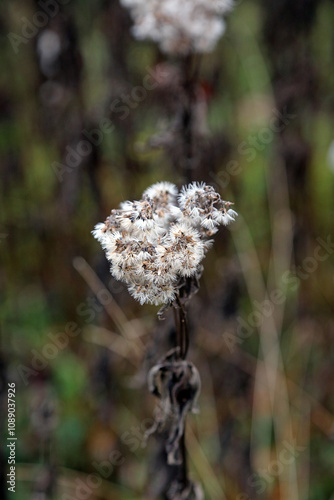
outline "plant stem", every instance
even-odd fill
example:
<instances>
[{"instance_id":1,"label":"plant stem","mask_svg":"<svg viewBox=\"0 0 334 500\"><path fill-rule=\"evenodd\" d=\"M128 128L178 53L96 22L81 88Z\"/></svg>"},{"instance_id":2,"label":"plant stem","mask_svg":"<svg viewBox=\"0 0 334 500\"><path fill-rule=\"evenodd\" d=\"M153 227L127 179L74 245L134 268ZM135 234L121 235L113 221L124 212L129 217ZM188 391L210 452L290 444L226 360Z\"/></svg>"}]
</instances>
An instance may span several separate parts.
<instances>
[{"instance_id":1,"label":"plant stem","mask_svg":"<svg viewBox=\"0 0 334 500\"><path fill-rule=\"evenodd\" d=\"M188 325L187 314L184 306L178 297L176 301L178 306L173 308L174 314L174 318L177 335L177 346L180 347L180 355L182 359L185 359L187 355L189 346L189 330Z\"/></svg>"},{"instance_id":2,"label":"plant stem","mask_svg":"<svg viewBox=\"0 0 334 500\"><path fill-rule=\"evenodd\" d=\"M185 486L187 486L189 481L188 476L187 460L185 442L185 429L184 427L184 432L180 440L180 451L182 459L182 462L180 466L179 473L179 481Z\"/></svg>"},{"instance_id":3,"label":"plant stem","mask_svg":"<svg viewBox=\"0 0 334 500\"><path fill-rule=\"evenodd\" d=\"M193 113L196 96L196 88L198 77L200 62L200 58L190 54L183 59L183 96L182 125L183 149L182 168L186 182L190 183L193 179L194 162L195 158L193 147L194 145L194 111Z\"/></svg>"},{"instance_id":4,"label":"plant stem","mask_svg":"<svg viewBox=\"0 0 334 500\"><path fill-rule=\"evenodd\" d=\"M181 302L178 297L176 301L177 305L173 307L175 326L177 337L177 345L180 349L180 357L184 360L187 356L189 344L189 333L187 317L185 307ZM188 473L186 452L185 439L185 430L186 422L184 425L184 430L179 443L180 449L181 463L179 467L178 474L178 480L181 485L186 488L189 482Z\"/></svg>"}]
</instances>

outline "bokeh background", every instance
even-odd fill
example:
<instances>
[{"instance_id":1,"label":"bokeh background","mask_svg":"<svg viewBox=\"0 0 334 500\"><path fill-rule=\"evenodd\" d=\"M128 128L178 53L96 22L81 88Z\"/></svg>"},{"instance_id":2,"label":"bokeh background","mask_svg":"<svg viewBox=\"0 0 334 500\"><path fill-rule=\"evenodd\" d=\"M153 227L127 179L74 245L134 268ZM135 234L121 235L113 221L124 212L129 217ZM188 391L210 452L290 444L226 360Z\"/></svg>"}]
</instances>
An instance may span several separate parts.
<instances>
[{"instance_id":1,"label":"bokeh background","mask_svg":"<svg viewBox=\"0 0 334 500\"><path fill-rule=\"evenodd\" d=\"M140 307L111 276L103 252L90 233L122 200L137 199L149 184L165 179L180 185L190 179L212 183L225 199L233 201L240 218L234 226L221 229L206 259L200 290L189 306L191 345L189 356L202 374L200 414L189 417L187 444L191 476L202 483L207 500L329 500L334 498L334 408L333 235L334 3L326 0L241 0L227 20L227 28L215 51L201 58L197 86L195 159L191 172L185 172L180 161L180 61L165 57L153 43L135 41L130 34L131 20L127 11L115 0L75 0L56 2L60 12L43 21L41 5L30 0L2 0L0 23L0 131L1 195L0 223L1 289L1 408L4 445L7 434L7 382L16 382L17 489L14 495L6 491L7 447L1 449L1 497L23 500L76 499L132 500L154 498L164 480L158 441L152 437L146 446L143 435L151 420L155 402L146 387L146 372L168 347L174 334L171 316L158 322L155 307ZM91 142L79 155L72 154L102 124L107 128Z\"/></svg>"}]
</instances>

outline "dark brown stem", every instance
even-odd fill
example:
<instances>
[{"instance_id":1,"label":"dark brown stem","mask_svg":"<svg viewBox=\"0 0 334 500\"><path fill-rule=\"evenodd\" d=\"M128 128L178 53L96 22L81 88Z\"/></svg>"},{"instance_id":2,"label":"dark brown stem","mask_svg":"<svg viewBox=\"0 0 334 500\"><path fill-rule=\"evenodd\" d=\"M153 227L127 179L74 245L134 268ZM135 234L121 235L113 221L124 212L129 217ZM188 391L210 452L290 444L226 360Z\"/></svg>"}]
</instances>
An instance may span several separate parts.
<instances>
[{"instance_id":1,"label":"dark brown stem","mask_svg":"<svg viewBox=\"0 0 334 500\"><path fill-rule=\"evenodd\" d=\"M194 161L194 106L196 103L196 88L198 79L199 65L200 60L190 54L183 61L183 94L181 124L181 133L183 146L181 156L180 163L186 182L190 183L193 179ZM181 360L185 360L188 352L189 344L189 330L186 310L184 305L181 301L182 291L180 291L180 295L176 299L173 308L176 336L176 346L179 347ZM178 481L183 491L189 484L185 440L185 427L179 443L179 449L181 461L178 471Z\"/></svg>"},{"instance_id":2,"label":"dark brown stem","mask_svg":"<svg viewBox=\"0 0 334 500\"><path fill-rule=\"evenodd\" d=\"M177 334L177 344L180 348L180 355L182 359L185 359L187 355L189 346L189 332L187 316L186 311L184 306L181 302L179 298L176 298L176 306L174 306L174 316L175 326Z\"/></svg>"},{"instance_id":3,"label":"dark brown stem","mask_svg":"<svg viewBox=\"0 0 334 500\"><path fill-rule=\"evenodd\" d=\"M185 359L187 355L189 344L189 340L188 323L187 319L186 312L183 306L180 310L180 318L182 337L182 344L181 355L182 359Z\"/></svg>"},{"instance_id":4,"label":"dark brown stem","mask_svg":"<svg viewBox=\"0 0 334 500\"><path fill-rule=\"evenodd\" d=\"M194 115L193 110L196 97L196 88L198 77L200 59L189 54L183 61L183 96L182 125L183 149L182 168L186 182L190 183L193 179L194 159L193 142L194 144L193 129L194 128L193 121Z\"/></svg>"},{"instance_id":5,"label":"dark brown stem","mask_svg":"<svg viewBox=\"0 0 334 500\"><path fill-rule=\"evenodd\" d=\"M179 347L180 349L180 353L182 350L182 335L179 316L177 308L173 307L174 320L176 335L176 347Z\"/></svg>"},{"instance_id":6,"label":"dark brown stem","mask_svg":"<svg viewBox=\"0 0 334 500\"><path fill-rule=\"evenodd\" d=\"M181 359L185 359L187 355L189 344L189 334L187 317L185 308L178 297L176 300L176 304L173 309L174 315L175 326L177 334L177 345L180 349L180 355ZM185 488L189 484L187 461L185 441L185 428L186 424L185 422L184 430L179 444L180 448L181 463L179 467L178 474L178 480L181 485Z\"/></svg>"},{"instance_id":7,"label":"dark brown stem","mask_svg":"<svg viewBox=\"0 0 334 500\"><path fill-rule=\"evenodd\" d=\"M184 432L180 440L180 450L182 461L179 471L179 480L183 485L187 486L189 480L188 477L187 458L186 454L185 439L185 429L184 427Z\"/></svg>"}]
</instances>

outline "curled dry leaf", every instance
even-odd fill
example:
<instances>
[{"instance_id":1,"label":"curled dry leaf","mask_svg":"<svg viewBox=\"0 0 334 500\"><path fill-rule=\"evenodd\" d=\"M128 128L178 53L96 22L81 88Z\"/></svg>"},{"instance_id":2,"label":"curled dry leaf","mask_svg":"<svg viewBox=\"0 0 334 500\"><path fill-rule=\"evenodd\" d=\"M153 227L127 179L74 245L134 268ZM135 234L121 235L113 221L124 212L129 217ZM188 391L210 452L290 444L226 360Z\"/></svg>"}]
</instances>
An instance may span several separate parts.
<instances>
[{"instance_id":1,"label":"curled dry leaf","mask_svg":"<svg viewBox=\"0 0 334 500\"><path fill-rule=\"evenodd\" d=\"M201 384L198 371L194 365L190 362L180 358L180 348L175 348L168 352L166 356L156 365L150 370L148 378L149 391L161 400L155 411L155 422L151 428L147 432L146 437L157 431L157 432L168 431L168 438L166 444L167 460L169 465L176 465L182 463L182 454L180 450L180 441L184 431L185 419L188 412L196 413L198 411L196 406Z\"/></svg>"},{"instance_id":2,"label":"curled dry leaf","mask_svg":"<svg viewBox=\"0 0 334 500\"><path fill-rule=\"evenodd\" d=\"M184 482L178 481L174 481L168 491L167 496L168 500L204 500L204 494L201 486L197 483L190 481L185 485Z\"/></svg>"}]
</instances>

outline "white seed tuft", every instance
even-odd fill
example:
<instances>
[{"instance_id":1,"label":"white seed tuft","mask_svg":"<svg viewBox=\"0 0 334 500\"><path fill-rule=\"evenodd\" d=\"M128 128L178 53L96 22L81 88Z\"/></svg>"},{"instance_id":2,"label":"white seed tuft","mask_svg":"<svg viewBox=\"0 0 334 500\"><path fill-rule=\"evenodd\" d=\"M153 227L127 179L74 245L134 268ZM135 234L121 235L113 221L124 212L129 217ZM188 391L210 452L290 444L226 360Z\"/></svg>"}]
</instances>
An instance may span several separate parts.
<instances>
[{"instance_id":1,"label":"white seed tuft","mask_svg":"<svg viewBox=\"0 0 334 500\"><path fill-rule=\"evenodd\" d=\"M160 182L146 189L141 200L121 202L119 209L113 210L105 222L97 224L91 233L101 244L111 265L111 273L115 279L126 283L130 294L142 304L149 303L154 305L167 304L176 299L181 279L199 275L200 264L213 241L208 239L218 231L218 225L226 225L235 220L237 213L230 208L231 203L222 200L213 187L202 183L193 183L182 188L179 196L176 186L168 182Z\"/></svg>"},{"instance_id":2,"label":"white seed tuft","mask_svg":"<svg viewBox=\"0 0 334 500\"><path fill-rule=\"evenodd\" d=\"M159 44L162 51L171 54L185 55L193 52L204 53L212 51L220 37L224 34L225 24L222 17L233 8L233 0L178 0L121 0L123 6L129 9L134 21L133 34L137 39L150 39Z\"/></svg>"}]
</instances>

